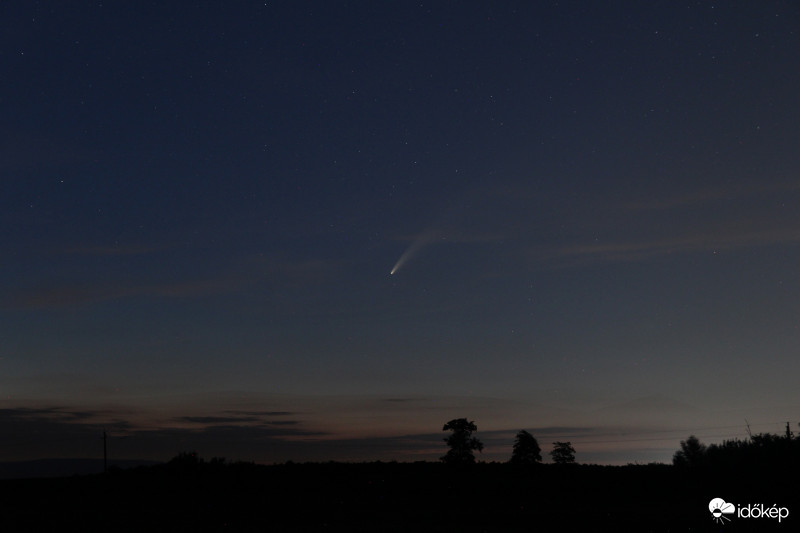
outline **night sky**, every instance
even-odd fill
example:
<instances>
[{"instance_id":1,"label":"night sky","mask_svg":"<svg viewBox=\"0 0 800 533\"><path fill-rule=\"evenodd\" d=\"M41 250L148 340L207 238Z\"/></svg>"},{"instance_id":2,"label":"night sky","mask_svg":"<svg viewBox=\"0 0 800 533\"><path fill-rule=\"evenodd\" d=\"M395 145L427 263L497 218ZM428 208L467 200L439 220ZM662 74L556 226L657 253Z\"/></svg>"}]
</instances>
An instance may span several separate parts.
<instances>
[{"instance_id":1,"label":"night sky","mask_svg":"<svg viewBox=\"0 0 800 533\"><path fill-rule=\"evenodd\" d=\"M665 462L691 433L708 443L764 431L777 432L800 421L800 7L792 1L611 2L37 1L11 0L0 3L0 428L0 461L61 457L102 457L102 431L108 431L110 457L166 460L181 451L259 462L323 460L435 460L446 451L441 426L453 417L474 419L486 448L480 460L508 460L515 432L526 428L548 452L554 440L571 440L581 463Z\"/></svg>"}]
</instances>

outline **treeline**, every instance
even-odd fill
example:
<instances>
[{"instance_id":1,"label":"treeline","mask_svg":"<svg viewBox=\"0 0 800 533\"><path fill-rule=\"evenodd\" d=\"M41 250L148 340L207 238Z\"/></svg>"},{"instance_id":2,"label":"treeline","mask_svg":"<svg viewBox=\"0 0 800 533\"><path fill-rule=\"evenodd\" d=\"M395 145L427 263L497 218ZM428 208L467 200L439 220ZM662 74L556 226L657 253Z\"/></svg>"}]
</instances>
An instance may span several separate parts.
<instances>
[{"instance_id":1,"label":"treeline","mask_svg":"<svg viewBox=\"0 0 800 533\"><path fill-rule=\"evenodd\" d=\"M719 444L706 445L693 435L680 442L680 449L675 452L672 459L673 466L680 468L711 466L728 467L732 466L785 467L800 467L800 436L796 436L791 432L787 422L786 433L782 435L766 433L751 435L746 439L736 439L726 440ZM442 430L451 432L449 436L443 439L448 448L447 453L439 459L445 464L458 465L476 464L474 451L482 451L483 443L472 434L478 429L474 422L464 418L448 421ZM156 469L162 469L173 472L193 472L201 468L208 470L250 469L259 466L251 462L229 462L224 458L214 457L208 462L193 452L182 452ZM516 435L508 465L536 465L542 463L542 451L536 438L525 430L520 430ZM553 442L553 449L549 453L554 464L566 465L575 464L575 450L570 442ZM286 465L295 464L290 461Z\"/></svg>"},{"instance_id":2,"label":"treeline","mask_svg":"<svg viewBox=\"0 0 800 533\"><path fill-rule=\"evenodd\" d=\"M719 444L704 445L694 434L680 444L680 449L674 453L672 462L674 466L681 468L707 466L732 467L730 466L764 468L783 467L800 468L800 436L796 437L791 431L788 421L784 435L765 433L751 435L746 439L736 439L726 440ZM450 449L441 459L444 463L459 464L470 464L475 462L473 450L482 451L484 445L471 434L478 429L475 423L465 418L450 420L443 426L443 431L450 431L451 435L443 440ZM541 449L535 437L525 430L517 432L509 464L538 464L542 462ZM553 442L553 449L550 453L553 464L575 464L575 451L570 442Z\"/></svg>"},{"instance_id":3,"label":"treeline","mask_svg":"<svg viewBox=\"0 0 800 533\"><path fill-rule=\"evenodd\" d=\"M444 439L449 449L447 453L439 459L446 463L456 465L475 464L474 450L483 451L483 444L479 439L472 437L472 433L477 430L476 424L466 418L452 419L443 426L443 430L452 432L450 436ZM520 430L515 437L512 454L509 462L515 464L538 464L542 462L541 449L535 437L525 430ZM553 442L553 448L550 454L554 464L575 464L575 450L571 442Z\"/></svg>"},{"instance_id":4,"label":"treeline","mask_svg":"<svg viewBox=\"0 0 800 533\"><path fill-rule=\"evenodd\" d=\"M787 422L786 433L782 435L766 433L755 434L746 439L738 439L726 440L719 444L704 445L696 436L692 435L686 440L680 442L680 448L673 456L673 465L680 468L703 467L783 467L800 467L800 438L793 435Z\"/></svg>"}]
</instances>

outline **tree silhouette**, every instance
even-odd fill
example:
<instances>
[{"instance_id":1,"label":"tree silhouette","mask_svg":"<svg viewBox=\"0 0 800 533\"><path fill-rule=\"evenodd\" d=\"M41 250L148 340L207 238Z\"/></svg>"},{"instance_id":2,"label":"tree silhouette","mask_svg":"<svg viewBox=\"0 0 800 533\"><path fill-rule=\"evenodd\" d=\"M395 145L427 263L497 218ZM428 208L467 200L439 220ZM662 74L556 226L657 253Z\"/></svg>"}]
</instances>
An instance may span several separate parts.
<instances>
[{"instance_id":1,"label":"tree silhouette","mask_svg":"<svg viewBox=\"0 0 800 533\"><path fill-rule=\"evenodd\" d=\"M168 461L167 466L170 470L186 474L192 472L198 472L204 466L204 460L194 451L189 452L181 452L177 455Z\"/></svg>"},{"instance_id":2,"label":"tree silhouette","mask_svg":"<svg viewBox=\"0 0 800 533\"><path fill-rule=\"evenodd\" d=\"M542 459L541 454L541 449L536 439L530 433L525 430L520 430L516 435L510 462L514 464L534 464L541 463Z\"/></svg>"},{"instance_id":3,"label":"tree silhouette","mask_svg":"<svg viewBox=\"0 0 800 533\"><path fill-rule=\"evenodd\" d=\"M558 441L553 443L553 449L550 453L552 459L555 464L575 464L575 449L572 447L571 442L562 442Z\"/></svg>"},{"instance_id":4,"label":"tree silhouette","mask_svg":"<svg viewBox=\"0 0 800 533\"><path fill-rule=\"evenodd\" d=\"M692 435L685 441L680 441L681 450L675 452L673 456L673 464L676 466L697 466L703 463L706 453L706 446L702 444L696 436Z\"/></svg>"},{"instance_id":5,"label":"tree silhouette","mask_svg":"<svg viewBox=\"0 0 800 533\"><path fill-rule=\"evenodd\" d=\"M473 450L483 451L483 444L476 438L471 436L473 431L477 430L475 423L464 418L450 420L444 425L443 431L452 431L452 434L444 440L451 449L440 459L444 462L450 464L471 464L475 462Z\"/></svg>"}]
</instances>

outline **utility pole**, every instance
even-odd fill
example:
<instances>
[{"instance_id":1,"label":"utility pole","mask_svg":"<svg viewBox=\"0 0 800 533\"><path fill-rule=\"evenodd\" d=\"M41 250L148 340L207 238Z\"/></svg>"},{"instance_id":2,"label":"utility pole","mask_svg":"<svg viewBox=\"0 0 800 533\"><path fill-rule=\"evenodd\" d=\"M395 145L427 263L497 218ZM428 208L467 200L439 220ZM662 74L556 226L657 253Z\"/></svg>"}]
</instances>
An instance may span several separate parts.
<instances>
[{"instance_id":1,"label":"utility pole","mask_svg":"<svg viewBox=\"0 0 800 533\"><path fill-rule=\"evenodd\" d=\"M105 429L103 432L103 441L104 463L104 473L107 473L107 435Z\"/></svg>"}]
</instances>

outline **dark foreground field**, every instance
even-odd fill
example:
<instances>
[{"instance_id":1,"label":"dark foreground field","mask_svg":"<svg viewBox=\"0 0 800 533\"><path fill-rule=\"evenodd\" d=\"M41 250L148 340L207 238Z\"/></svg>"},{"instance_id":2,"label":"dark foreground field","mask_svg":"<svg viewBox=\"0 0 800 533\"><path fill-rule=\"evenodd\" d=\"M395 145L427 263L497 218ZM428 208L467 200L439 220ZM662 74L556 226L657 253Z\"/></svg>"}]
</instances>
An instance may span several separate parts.
<instances>
[{"instance_id":1,"label":"dark foreground field","mask_svg":"<svg viewBox=\"0 0 800 533\"><path fill-rule=\"evenodd\" d=\"M504 464L477 464L464 469L436 463L293 464L270 466L206 463L144 467L99 475L49 479L0 481L0 531L338 531L359 532L430 531L455 532L626 531L797 531L800 525L797 471L790 469L727 468L723 470L679 469L664 465L613 467L580 465L525 468ZM780 523L773 519L734 519L723 525L715 524L707 506L715 496L731 502L786 506L791 514Z\"/></svg>"}]
</instances>

